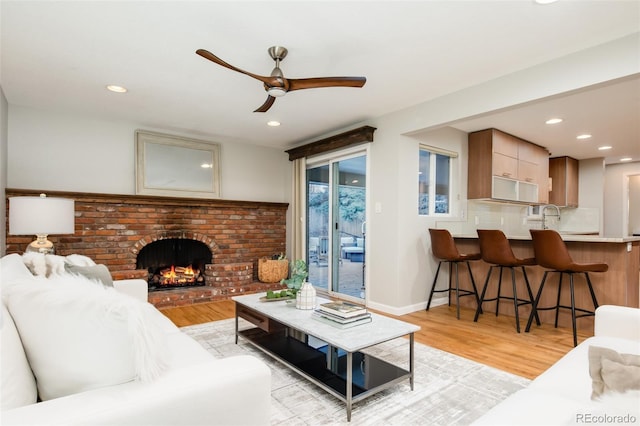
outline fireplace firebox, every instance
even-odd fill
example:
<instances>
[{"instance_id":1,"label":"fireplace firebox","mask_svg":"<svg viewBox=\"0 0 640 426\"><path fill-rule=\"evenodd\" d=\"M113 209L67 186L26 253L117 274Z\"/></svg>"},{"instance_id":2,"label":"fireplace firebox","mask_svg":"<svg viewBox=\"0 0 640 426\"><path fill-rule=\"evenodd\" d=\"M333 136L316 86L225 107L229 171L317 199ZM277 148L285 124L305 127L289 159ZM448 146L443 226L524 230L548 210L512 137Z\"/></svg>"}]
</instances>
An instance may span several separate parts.
<instances>
[{"instance_id":1,"label":"fireplace firebox","mask_svg":"<svg viewBox=\"0 0 640 426\"><path fill-rule=\"evenodd\" d=\"M148 287L150 291L163 290L173 288L181 288L191 286L202 286L206 285L204 272L206 264L212 263L212 253L209 247L203 242L191 239L179 238L168 238L151 242L141 249L136 259L136 269L146 269L148 273Z\"/></svg>"}]
</instances>

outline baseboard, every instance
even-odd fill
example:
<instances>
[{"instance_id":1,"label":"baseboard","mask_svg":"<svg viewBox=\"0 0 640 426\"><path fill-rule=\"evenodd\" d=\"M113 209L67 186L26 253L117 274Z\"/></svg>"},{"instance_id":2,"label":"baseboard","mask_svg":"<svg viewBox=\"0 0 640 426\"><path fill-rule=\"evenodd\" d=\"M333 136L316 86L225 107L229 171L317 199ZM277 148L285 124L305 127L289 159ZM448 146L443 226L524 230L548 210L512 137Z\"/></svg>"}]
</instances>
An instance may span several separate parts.
<instances>
[{"instance_id":1,"label":"baseboard","mask_svg":"<svg viewBox=\"0 0 640 426\"><path fill-rule=\"evenodd\" d=\"M378 303L369 301L367 304L367 307L373 309L386 313L393 315L399 316L426 309L427 301L421 302L416 304L399 307L390 306L385 304ZM443 305L448 303L448 297L444 297L442 298L434 298L431 303L431 307Z\"/></svg>"}]
</instances>

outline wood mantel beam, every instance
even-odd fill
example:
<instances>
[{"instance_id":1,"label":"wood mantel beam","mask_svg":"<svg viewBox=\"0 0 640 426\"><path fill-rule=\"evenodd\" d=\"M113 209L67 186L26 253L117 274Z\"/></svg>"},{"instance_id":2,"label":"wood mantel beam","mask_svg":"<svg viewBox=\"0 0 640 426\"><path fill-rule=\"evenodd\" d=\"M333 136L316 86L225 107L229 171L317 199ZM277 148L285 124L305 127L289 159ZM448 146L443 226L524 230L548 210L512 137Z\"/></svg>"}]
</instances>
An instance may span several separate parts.
<instances>
[{"instance_id":1,"label":"wood mantel beam","mask_svg":"<svg viewBox=\"0 0 640 426\"><path fill-rule=\"evenodd\" d=\"M291 149L285 151L289 156L290 161L342 148L368 142L373 142L373 134L376 128L368 126L365 126L352 130Z\"/></svg>"}]
</instances>

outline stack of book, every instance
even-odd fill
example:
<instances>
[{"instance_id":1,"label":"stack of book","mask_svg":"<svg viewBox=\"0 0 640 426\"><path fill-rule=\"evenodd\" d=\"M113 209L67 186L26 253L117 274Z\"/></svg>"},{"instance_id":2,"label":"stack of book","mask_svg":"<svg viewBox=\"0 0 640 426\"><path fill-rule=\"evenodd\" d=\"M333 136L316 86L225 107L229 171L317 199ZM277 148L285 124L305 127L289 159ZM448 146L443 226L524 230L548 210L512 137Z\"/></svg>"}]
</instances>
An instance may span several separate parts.
<instances>
[{"instance_id":1,"label":"stack of book","mask_svg":"<svg viewBox=\"0 0 640 426\"><path fill-rule=\"evenodd\" d=\"M334 301L320 304L317 309L313 312L312 317L317 320L327 323L338 328L348 328L367 323L372 321L371 315L367 310L365 306L343 301Z\"/></svg>"}]
</instances>

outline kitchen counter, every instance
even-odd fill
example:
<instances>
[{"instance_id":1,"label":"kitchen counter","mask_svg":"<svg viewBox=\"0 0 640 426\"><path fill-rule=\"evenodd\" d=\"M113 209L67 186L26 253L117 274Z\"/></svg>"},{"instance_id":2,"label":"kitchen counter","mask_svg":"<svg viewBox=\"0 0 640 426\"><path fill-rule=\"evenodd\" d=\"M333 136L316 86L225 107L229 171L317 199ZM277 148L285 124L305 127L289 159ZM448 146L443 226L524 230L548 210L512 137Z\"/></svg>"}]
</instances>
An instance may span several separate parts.
<instances>
[{"instance_id":1,"label":"kitchen counter","mask_svg":"<svg viewBox=\"0 0 640 426\"><path fill-rule=\"evenodd\" d=\"M587 234L589 235L569 233L568 234L560 233L560 234L564 242L585 242L608 243L617 243L640 242L640 236L620 237L602 237L602 236ZM518 240L531 241L531 235L507 235L508 240ZM453 238L469 238L476 239L478 238L477 234L453 234Z\"/></svg>"},{"instance_id":2,"label":"kitchen counter","mask_svg":"<svg viewBox=\"0 0 640 426\"><path fill-rule=\"evenodd\" d=\"M603 237L596 235L587 235L561 234L574 261L578 263L606 263L609 267L607 272L589 274L599 303L640 308L640 237ZM535 257L530 235L507 235L515 256L521 258ZM539 307L555 306L560 273L553 273L548 275ZM478 234L459 233L452 232L460 253L479 253ZM576 274L574 279L575 283L576 307L593 308L583 274ZM469 262L480 293L490 266L482 261ZM545 269L539 266L529 266L526 270L533 293L537 294ZM577 324L579 329L593 332L593 317L578 318ZM555 311L541 311L539 315L544 326L553 325L555 318ZM492 283L488 288L486 298L496 297L498 274L495 270L491 277ZM561 327L571 327L571 316L569 310L561 309L559 323ZM521 270L516 272L518 297L526 296L526 292ZM504 271L502 289L503 295L511 294L510 271ZM505 301L500 303L500 315L506 314L514 316L513 304ZM562 305L569 305L568 277L563 280ZM530 310L530 306L522 306L520 310L521 328L525 326ZM476 304L473 298L460 298L460 305L475 309ZM485 312L479 319L496 311L494 302L484 304L483 308ZM469 280L461 277L460 284L462 288L470 288ZM467 268L460 268L461 274Z\"/></svg>"}]
</instances>

